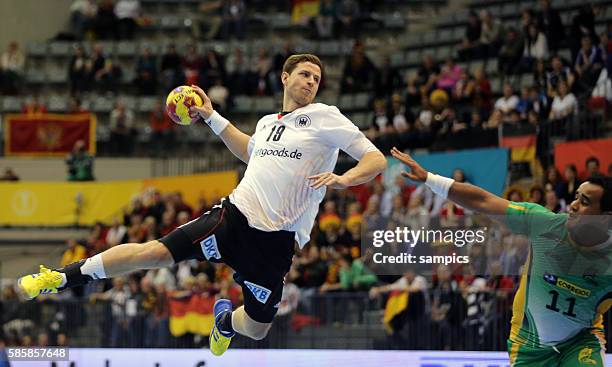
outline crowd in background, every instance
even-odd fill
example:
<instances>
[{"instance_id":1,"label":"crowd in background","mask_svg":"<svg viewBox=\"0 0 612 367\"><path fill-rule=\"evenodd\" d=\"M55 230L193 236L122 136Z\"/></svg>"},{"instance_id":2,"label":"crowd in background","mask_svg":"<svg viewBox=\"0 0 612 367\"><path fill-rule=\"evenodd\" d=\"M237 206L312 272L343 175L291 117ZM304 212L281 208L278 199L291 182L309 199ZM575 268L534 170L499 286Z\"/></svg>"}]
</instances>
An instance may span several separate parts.
<instances>
[{"instance_id":1,"label":"crowd in background","mask_svg":"<svg viewBox=\"0 0 612 367\"><path fill-rule=\"evenodd\" d=\"M470 259L469 264L431 265L425 268L404 267L396 276L379 275L368 249L368 240L374 230L404 227L412 229L494 227L489 221L435 195L425 186L416 186L399 176L391 182L379 180L350 189L328 191L322 203L308 246L297 252L287 278L279 315L289 318L297 314L318 320L314 323L355 322L346 314L321 315L321 298L328 294L356 295L349 299L336 299L333 304L349 307L351 302L359 303L371 310L384 308L384 301L391 291L409 291L412 298L407 313L393 323L387 347L408 348L434 347L442 349L481 348L502 349L510 313L510 302L518 284L518 278L527 255L528 241L500 227L489 232L486 243L466 247L463 251ZM2 339L12 345L28 345L36 342L36 337L55 343L57 338L76 337L88 316L73 303L59 302L52 322L40 329L32 319L40 316L32 309L41 302L53 301L108 302L108 319L98 315L101 340L95 341L96 345L137 347L194 346L203 341L190 335L178 338L169 334L169 299L194 294L204 297L229 297L237 305L241 304L241 289L232 279L232 270L225 265L206 262L188 261L167 269L144 271L111 280L95 282L83 288L43 297L23 308L14 303L19 300L13 284L5 286L2 297ZM110 225L95 224L86 238L68 240L60 263L52 266L64 266L123 243L142 243L162 237L180 225L198 217L221 199L218 194L209 200L201 198L195 208L187 204L179 192L163 194L152 189L134 198L122 217L116 217ZM509 188L504 196L510 200L538 203L555 212L565 212L580 182L575 166L568 166L562 175L551 167L542 184L531 187L528 194L516 187ZM585 163L586 175L602 175L598 159L592 156ZM415 334L415 330L425 325L431 326L431 340L425 342ZM434 254L446 254L449 248L437 243L423 243L421 248L432 248ZM470 181L458 168L452 175L459 182ZM67 317L66 312L78 315Z\"/></svg>"}]
</instances>

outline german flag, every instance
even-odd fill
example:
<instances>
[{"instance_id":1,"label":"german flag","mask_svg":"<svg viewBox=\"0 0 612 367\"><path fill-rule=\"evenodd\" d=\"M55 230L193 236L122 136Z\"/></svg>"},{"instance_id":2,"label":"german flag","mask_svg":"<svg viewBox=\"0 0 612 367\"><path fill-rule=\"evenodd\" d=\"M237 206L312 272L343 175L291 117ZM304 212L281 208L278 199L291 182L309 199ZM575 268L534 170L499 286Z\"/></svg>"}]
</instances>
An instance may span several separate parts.
<instances>
[{"instance_id":1,"label":"german flag","mask_svg":"<svg viewBox=\"0 0 612 367\"><path fill-rule=\"evenodd\" d=\"M169 298L170 317L169 322L169 328L172 335L178 337L187 333L191 333L208 336L214 324L214 319L213 308L215 300L214 296L203 294L193 294L188 296L179 298Z\"/></svg>"},{"instance_id":2,"label":"german flag","mask_svg":"<svg viewBox=\"0 0 612 367\"><path fill-rule=\"evenodd\" d=\"M386 303L383 319L385 329L389 334L393 334L394 330L393 323L394 319L404 312L408 306L409 293L405 291L392 291L389 295L389 297Z\"/></svg>"},{"instance_id":3,"label":"german flag","mask_svg":"<svg viewBox=\"0 0 612 367\"><path fill-rule=\"evenodd\" d=\"M537 133L534 125L526 123L522 123L518 124L503 124L500 145L502 147L511 148L511 160L514 162L531 162L535 160L536 154Z\"/></svg>"}]
</instances>

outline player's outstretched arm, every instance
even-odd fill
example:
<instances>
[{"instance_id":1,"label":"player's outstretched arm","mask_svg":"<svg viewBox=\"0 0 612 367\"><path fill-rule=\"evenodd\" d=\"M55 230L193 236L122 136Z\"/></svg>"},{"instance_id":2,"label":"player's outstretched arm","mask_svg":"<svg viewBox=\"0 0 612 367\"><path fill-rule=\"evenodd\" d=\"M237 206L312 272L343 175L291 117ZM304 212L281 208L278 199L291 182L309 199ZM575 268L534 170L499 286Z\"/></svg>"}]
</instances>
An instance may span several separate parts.
<instances>
[{"instance_id":1,"label":"player's outstretched arm","mask_svg":"<svg viewBox=\"0 0 612 367\"><path fill-rule=\"evenodd\" d=\"M250 136L244 133L237 128L213 109L211 101L204 91L198 86L192 85L191 87L196 91L203 101L202 107L193 106L191 109L197 112L211 128L216 135L218 135L232 153L247 164L249 160L248 149L247 149Z\"/></svg>"},{"instance_id":2,"label":"player's outstretched arm","mask_svg":"<svg viewBox=\"0 0 612 367\"><path fill-rule=\"evenodd\" d=\"M391 155L410 168L410 172L402 172L402 175L414 181L423 182L435 193L443 196L463 207L478 212L489 215L505 215L509 201L493 194L479 187L469 184L456 182L451 179L439 176L426 171L409 155L400 151L394 147L391 151Z\"/></svg>"}]
</instances>

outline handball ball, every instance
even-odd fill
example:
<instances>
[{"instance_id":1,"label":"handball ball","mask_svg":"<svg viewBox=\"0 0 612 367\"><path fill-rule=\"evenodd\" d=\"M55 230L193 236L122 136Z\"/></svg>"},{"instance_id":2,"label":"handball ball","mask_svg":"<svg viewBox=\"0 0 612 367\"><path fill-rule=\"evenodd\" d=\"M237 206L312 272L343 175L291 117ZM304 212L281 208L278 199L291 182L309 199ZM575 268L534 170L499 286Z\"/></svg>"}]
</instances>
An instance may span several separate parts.
<instances>
[{"instance_id":1,"label":"handball ball","mask_svg":"<svg viewBox=\"0 0 612 367\"><path fill-rule=\"evenodd\" d=\"M189 125L199 119L198 113L190 113L189 108L193 106L201 107L203 103L201 98L194 89L188 86L179 86L170 92L166 100L166 111L171 119L178 124L185 125Z\"/></svg>"}]
</instances>

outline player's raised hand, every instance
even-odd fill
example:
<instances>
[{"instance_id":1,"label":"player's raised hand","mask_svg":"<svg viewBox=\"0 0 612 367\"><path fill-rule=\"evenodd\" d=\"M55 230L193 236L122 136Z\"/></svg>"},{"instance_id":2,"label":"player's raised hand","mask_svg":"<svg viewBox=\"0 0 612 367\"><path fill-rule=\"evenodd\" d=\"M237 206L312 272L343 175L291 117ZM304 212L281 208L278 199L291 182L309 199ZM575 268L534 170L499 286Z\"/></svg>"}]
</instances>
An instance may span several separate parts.
<instances>
[{"instance_id":1,"label":"player's raised hand","mask_svg":"<svg viewBox=\"0 0 612 367\"><path fill-rule=\"evenodd\" d=\"M194 106L190 107L190 112L197 112L204 120L208 119L213 112L213 108L211 100L201 88L195 85L190 85L201 98L204 104L200 107Z\"/></svg>"},{"instance_id":2,"label":"player's raised hand","mask_svg":"<svg viewBox=\"0 0 612 367\"><path fill-rule=\"evenodd\" d=\"M400 151L394 146L391 151L391 155L407 166L410 170L410 172L403 171L405 172L400 173L405 177L418 182L422 182L426 181L428 172L424 169L409 155Z\"/></svg>"},{"instance_id":3,"label":"player's raised hand","mask_svg":"<svg viewBox=\"0 0 612 367\"><path fill-rule=\"evenodd\" d=\"M307 177L308 180L310 180L310 185L313 189L317 189L323 186L331 187L337 189L347 188L349 184L344 176L339 176L331 172L325 172Z\"/></svg>"}]
</instances>

